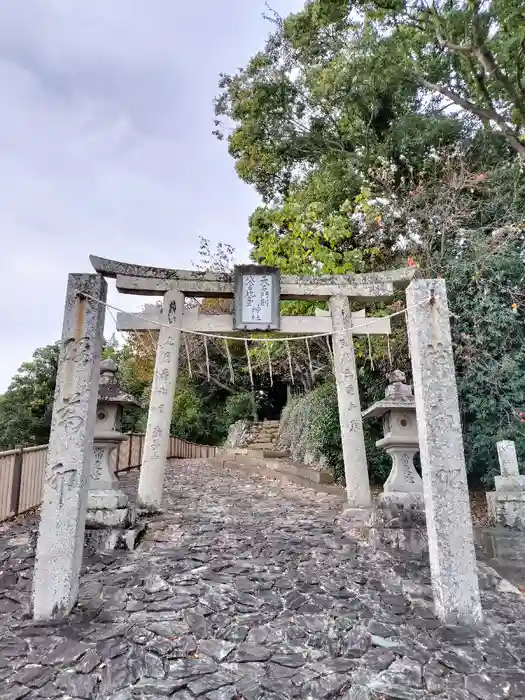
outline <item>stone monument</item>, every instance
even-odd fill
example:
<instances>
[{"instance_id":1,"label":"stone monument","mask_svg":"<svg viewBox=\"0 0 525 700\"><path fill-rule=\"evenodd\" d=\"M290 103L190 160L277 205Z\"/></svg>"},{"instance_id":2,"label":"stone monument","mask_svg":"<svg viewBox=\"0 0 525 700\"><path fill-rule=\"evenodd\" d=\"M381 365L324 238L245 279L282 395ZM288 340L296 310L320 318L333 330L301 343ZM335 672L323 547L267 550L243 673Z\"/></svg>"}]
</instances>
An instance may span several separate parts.
<instances>
[{"instance_id":1,"label":"stone monument","mask_svg":"<svg viewBox=\"0 0 525 700\"><path fill-rule=\"evenodd\" d=\"M133 532L125 530L134 525L136 518L135 508L130 506L128 496L118 488L118 482L111 464L111 456L118 445L126 440L127 436L120 432L124 406L139 406L138 402L130 395L123 392L120 387L116 376L118 368L113 359L106 359L101 362L98 398L92 461L88 494L86 522L86 542L100 549L113 549L121 543L131 549L134 543Z\"/></svg>"},{"instance_id":2,"label":"stone monument","mask_svg":"<svg viewBox=\"0 0 525 700\"><path fill-rule=\"evenodd\" d=\"M140 507L153 513L161 511L164 477L169 444L171 418L179 361L184 304L184 295L176 290L166 292L161 314L161 325L159 335L146 431L145 442L140 473L137 500Z\"/></svg>"},{"instance_id":3,"label":"stone monument","mask_svg":"<svg viewBox=\"0 0 525 700\"><path fill-rule=\"evenodd\" d=\"M500 466L501 476L495 476L495 490L486 494L489 518L492 524L500 524L507 527L525 530L525 476L520 475L515 445L513 441L504 440L497 443L497 449Z\"/></svg>"}]
</instances>

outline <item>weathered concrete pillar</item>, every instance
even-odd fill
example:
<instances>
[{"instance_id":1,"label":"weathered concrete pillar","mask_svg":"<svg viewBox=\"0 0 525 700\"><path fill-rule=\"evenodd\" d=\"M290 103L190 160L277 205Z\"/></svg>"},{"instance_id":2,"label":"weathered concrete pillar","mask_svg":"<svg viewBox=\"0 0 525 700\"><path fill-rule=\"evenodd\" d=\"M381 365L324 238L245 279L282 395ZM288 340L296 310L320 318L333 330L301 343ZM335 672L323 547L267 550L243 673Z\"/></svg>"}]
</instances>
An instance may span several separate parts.
<instances>
[{"instance_id":1,"label":"weathered concrete pillar","mask_svg":"<svg viewBox=\"0 0 525 700\"><path fill-rule=\"evenodd\" d=\"M417 279L407 287L407 327L411 354L426 515L431 573L436 613L441 620L478 623L482 618L472 526L464 456L445 281L441 279L431 280Z\"/></svg>"},{"instance_id":2,"label":"weathered concrete pillar","mask_svg":"<svg viewBox=\"0 0 525 700\"><path fill-rule=\"evenodd\" d=\"M76 602L83 549L89 475L91 466L105 308L102 302L106 301L107 285L102 276L85 274L70 274L68 282L52 421L44 483L42 508L36 554L33 588L33 607L35 620L48 620L68 614Z\"/></svg>"},{"instance_id":3,"label":"weathered concrete pillar","mask_svg":"<svg viewBox=\"0 0 525 700\"><path fill-rule=\"evenodd\" d=\"M138 503L140 507L153 511L159 510L162 503L164 475L169 444L171 417L178 369L181 335L180 329L183 323L184 295L177 291L170 291L165 294L162 315L163 322L171 327L162 326L160 330L147 424L143 458L140 473L138 492Z\"/></svg>"},{"instance_id":4,"label":"weathered concrete pillar","mask_svg":"<svg viewBox=\"0 0 525 700\"><path fill-rule=\"evenodd\" d=\"M332 318L334 365L338 402L348 504L353 508L370 508L372 504L360 403L352 332L348 330L340 332L344 329L350 329L352 323L348 297L339 295L330 298L329 303Z\"/></svg>"}]
</instances>

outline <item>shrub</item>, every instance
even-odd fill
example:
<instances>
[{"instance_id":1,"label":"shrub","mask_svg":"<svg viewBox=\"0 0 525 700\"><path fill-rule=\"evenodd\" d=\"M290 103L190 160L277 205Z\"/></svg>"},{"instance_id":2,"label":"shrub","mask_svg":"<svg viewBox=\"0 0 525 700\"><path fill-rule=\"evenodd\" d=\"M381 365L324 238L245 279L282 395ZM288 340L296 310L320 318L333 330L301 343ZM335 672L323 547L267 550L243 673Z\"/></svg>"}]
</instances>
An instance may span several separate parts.
<instances>
[{"instance_id":1,"label":"shrub","mask_svg":"<svg viewBox=\"0 0 525 700\"><path fill-rule=\"evenodd\" d=\"M304 462L313 459L319 464L328 466L337 482L344 483L344 467L336 387L334 379L330 379L302 397L291 401L284 409L281 421L280 444L284 449L290 450L292 458ZM365 422L365 441L371 481L382 484L390 472L391 461L387 454L375 446L375 441L381 437L381 428L378 422L372 423Z\"/></svg>"},{"instance_id":2,"label":"shrub","mask_svg":"<svg viewBox=\"0 0 525 700\"><path fill-rule=\"evenodd\" d=\"M254 405L254 401L251 394L245 391L241 391L241 392L230 395L227 399L224 406L224 419L227 426L229 426L240 420L253 420Z\"/></svg>"}]
</instances>

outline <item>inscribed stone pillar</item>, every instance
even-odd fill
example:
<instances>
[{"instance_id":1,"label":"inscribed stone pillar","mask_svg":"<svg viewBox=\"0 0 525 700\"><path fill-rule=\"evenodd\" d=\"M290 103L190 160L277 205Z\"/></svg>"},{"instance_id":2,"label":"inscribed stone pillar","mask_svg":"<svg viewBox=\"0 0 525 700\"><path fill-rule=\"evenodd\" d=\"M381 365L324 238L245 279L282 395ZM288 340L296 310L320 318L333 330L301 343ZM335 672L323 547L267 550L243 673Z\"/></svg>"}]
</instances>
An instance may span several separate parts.
<instances>
[{"instance_id":1,"label":"inscribed stone pillar","mask_svg":"<svg viewBox=\"0 0 525 700\"><path fill-rule=\"evenodd\" d=\"M83 549L89 475L91 467L100 360L102 344L107 285L102 276L85 274L70 274L68 281L51 429L47 458L39 532L36 553L33 588L33 607L35 620L46 620L67 615L76 603Z\"/></svg>"},{"instance_id":2,"label":"inscribed stone pillar","mask_svg":"<svg viewBox=\"0 0 525 700\"><path fill-rule=\"evenodd\" d=\"M503 440L496 443L497 450L500 467L501 477L499 478L510 478L519 477L519 469L516 449L514 441L507 440Z\"/></svg>"},{"instance_id":3,"label":"inscribed stone pillar","mask_svg":"<svg viewBox=\"0 0 525 700\"><path fill-rule=\"evenodd\" d=\"M441 620L468 623L479 623L482 617L473 534L465 465L445 282L441 279L431 280L417 279L407 287L407 327L411 354L426 515L431 573L436 613Z\"/></svg>"},{"instance_id":4,"label":"inscribed stone pillar","mask_svg":"<svg viewBox=\"0 0 525 700\"><path fill-rule=\"evenodd\" d=\"M334 366L337 391L347 496L349 506L355 508L369 508L372 504L368 472L364 436L360 404L353 338L350 328L352 324L348 297L339 295L330 298L329 303L332 318Z\"/></svg>"},{"instance_id":5,"label":"inscribed stone pillar","mask_svg":"<svg viewBox=\"0 0 525 700\"><path fill-rule=\"evenodd\" d=\"M181 329L183 321L184 295L176 290L165 293L162 318L164 325L160 330L148 417L144 449L138 489L138 500L139 506L152 511L160 510L162 501L164 476L169 444L171 417L178 369L181 335Z\"/></svg>"},{"instance_id":6,"label":"inscribed stone pillar","mask_svg":"<svg viewBox=\"0 0 525 700\"><path fill-rule=\"evenodd\" d=\"M520 475L515 443L507 440L497 442L497 450L500 464L501 476L495 476L495 491L486 493L489 521L493 524L501 524L507 527L525 530L525 476Z\"/></svg>"}]
</instances>

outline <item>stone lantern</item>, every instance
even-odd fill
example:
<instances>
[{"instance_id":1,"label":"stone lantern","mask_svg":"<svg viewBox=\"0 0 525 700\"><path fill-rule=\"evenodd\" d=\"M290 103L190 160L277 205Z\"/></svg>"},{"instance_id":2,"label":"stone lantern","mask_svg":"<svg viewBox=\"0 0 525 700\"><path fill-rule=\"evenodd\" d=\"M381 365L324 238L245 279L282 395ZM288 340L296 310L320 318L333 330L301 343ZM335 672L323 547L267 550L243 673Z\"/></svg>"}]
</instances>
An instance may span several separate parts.
<instances>
[{"instance_id":1,"label":"stone lantern","mask_svg":"<svg viewBox=\"0 0 525 700\"><path fill-rule=\"evenodd\" d=\"M389 385L385 392L385 398L375 403L362 413L363 418L382 417L384 437L376 442L377 446L383 448L392 459L393 464L392 469L384 485L383 493L379 498L380 502L398 502L406 506L423 507L423 486L421 478L415 470L413 459L419 448L415 403L411 386L406 384L406 376L402 371L396 370L389 375Z\"/></svg>"},{"instance_id":2,"label":"stone lantern","mask_svg":"<svg viewBox=\"0 0 525 700\"><path fill-rule=\"evenodd\" d=\"M126 494L118 488L118 482L110 462L112 453L120 443L126 440L128 436L120 433L124 406L139 405L134 398L121 390L116 377L118 367L111 358L101 361L99 388L93 449L93 460L90 474L86 528L124 528L133 524L136 518L134 509L129 506Z\"/></svg>"}]
</instances>

